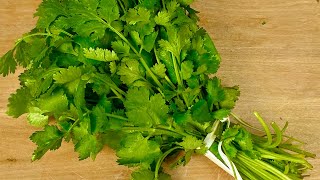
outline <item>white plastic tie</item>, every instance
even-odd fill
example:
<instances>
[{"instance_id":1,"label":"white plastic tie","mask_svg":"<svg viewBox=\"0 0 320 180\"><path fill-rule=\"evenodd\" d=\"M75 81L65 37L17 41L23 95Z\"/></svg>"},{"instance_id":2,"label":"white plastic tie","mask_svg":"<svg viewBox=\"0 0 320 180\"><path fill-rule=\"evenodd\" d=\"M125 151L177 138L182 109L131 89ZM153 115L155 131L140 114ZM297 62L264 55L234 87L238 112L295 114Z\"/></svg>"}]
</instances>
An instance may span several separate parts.
<instances>
[{"instance_id":1,"label":"white plastic tie","mask_svg":"<svg viewBox=\"0 0 320 180\"><path fill-rule=\"evenodd\" d=\"M230 162L227 156L223 153L222 148L222 141L220 141L218 147L218 152L224 162L225 163L221 162L209 149L205 154L205 156L225 171L232 176L237 180L242 180L242 178L236 167L233 162ZM205 144L208 149L211 147L214 142L216 138L216 136L214 133L214 129L218 127L217 126L215 123L213 126L213 131L207 135L204 141ZM230 121L229 117L226 117L219 121L222 122L227 122L227 127L231 126L230 125Z\"/></svg>"}]
</instances>

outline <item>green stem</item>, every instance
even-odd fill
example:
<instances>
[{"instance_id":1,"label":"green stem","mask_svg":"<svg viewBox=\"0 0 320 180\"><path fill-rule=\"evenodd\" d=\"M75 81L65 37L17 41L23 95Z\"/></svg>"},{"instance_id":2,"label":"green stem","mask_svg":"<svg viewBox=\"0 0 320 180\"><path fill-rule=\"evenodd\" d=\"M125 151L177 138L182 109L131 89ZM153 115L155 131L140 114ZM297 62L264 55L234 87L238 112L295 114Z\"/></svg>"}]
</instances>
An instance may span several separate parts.
<instances>
[{"instance_id":1,"label":"green stem","mask_svg":"<svg viewBox=\"0 0 320 180\"><path fill-rule=\"evenodd\" d=\"M111 82L109 82L99 76L95 76L97 79L107 84L112 88L119 93L124 96L126 96L126 93L119 88L118 88L116 84L115 86L115 84L111 79Z\"/></svg>"},{"instance_id":2,"label":"green stem","mask_svg":"<svg viewBox=\"0 0 320 180\"><path fill-rule=\"evenodd\" d=\"M254 112L254 114L263 127L266 133L267 137L267 139L268 139L266 143L262 144L262 146L267 147L271 145L272 141L272 136L269 128L263 119L258 113L259 112Z\"/></svg>"},{"instance_id":3,"label":"green stem","mask_svg":"<svg viewBox=\"0 0 320 180\"><path fill-rule=\"evenodd\" d=\"M21 38L16 41L15 46L16 46L21 42L26 39L34 36L47 36L52 37L52 35L48 33L36 33L32 34L25 36Z\"/></svg>"},{"instance_id":4,"label":"green stem","mask_svg":"<svg viewBox=\"0 0 320 180\"><path fill-rule=\"evenodd\" d=\"M108 117L111 117L117 119L125 121L128 121L128 118L121 116L113 114L107 113L104 114Z\"/></svg>"},{"instance_id":5,"label":"green stem","mask_svg":"<svg viewBox=\"0 0 320 180\"><path fill-rule=\"evenodd\" d=\"M272 122L271 125L273 128L276 134L276 141L269 146L268 148L274 148L278 146L280 143L281 145L282 139L282 133L280 129L276 123L274 122Z\"/></svg>"},{"instance_id":6,"label":"green stem","mask_svg":"<svg viewBox=\"0 0 320 180\"><path fill-rule=\"evenodd\" d=\"M171 136L177 138L181 138L185 136L186 135L181 134L177 132L172 131L158 128L153 128L137 127L132 127L128 126L130 127L123 127L122 130L125 131L132 131L145 132L157 134L161 134L161 135L165 134L169 136Z\"/></svg>"},{"instance_id":7,"label":"green stem","mask_svg":"<svg viewBox=\"0 0 320 180\"><path fill-rule=\"evenodd\" d=\"M265 170L264 167L262 167L255 162L251 159L247 159L246 156L241 155L239 154L237 158L239 159L239 165L244 166L246 167L259 176L261 176L258 178L261 178L265 180L270 180L270 179L274 180L275 179L279 179L272 174Z\"/></svg>"},{"instance_id":8,"label":"green stem","mask_svg":"<svg viewBox=\"0 0 320 180\"><path fill-rule=\"evenodd\" d=\"M305 155L307 157L315 158L316 156L315 154L302 150L293 146L294 145L286 144L282 144L280 145L279 146L279 147L286 150L290 150L290 151Z\"/></svg>"},{"instance_id":9,"label":"green stem","mask_svg":"<svg viewBox=\"0 0 320 180\"><path fill-rule=\"evenodd\" d=\"M124 6L121 1L122 0L117 0L119 5L120 5L121 8L124 14L126 14L127 11L126 10L124 7Z\"/></svg>"},{"instance_id":10,"label":"green stem","mask_svg":"<svg viewBox=\"0 0 320 180\"><path fill-rule=\"evenodd\" d=\"M178 149L183 149L183 148L179 146L175 146L177 147L174 147L165 152L162 156L157 162L155 170L155 180L158 180L159 172L160 167L162 163L167 156L174 151Z\"/></svg>"},{"instance_id":11,"label":"green stem","mask_svg":"<svg viewBox=\"0 0 320 180\"><path fill-rule=\"evenodd\" d=\"M125 101L125 100L121 94L119 93L117 92L119 91L114 90L116 89L110 88L111 90L117 97L118 98L123 102Z\"/></svg>"},{"instance_id":12,"label":"green stem","mask_svg":"<svg viewBox=\"0 0 320 180\"><path fill-rule=\"evenodd\" d=\"M261 157L264 158L268 159L281 160L289 161L302 164L309 168L313 168L312 167L306 160L300 158L292 157L282 154L277 154L266 150L258 147L255 147L255 149L262 153Z\"/></svg>"},{"instance_id":13,"label":"green stem","mask_svg":"<svg viewBox=\"0 0 320 180\"><path fill-rule=\"evenodd\" d=\"M171 57L172 59L175 72L176 77L178 84L178 85L182 87L183 86L182 81L180 76L179 71L178 65L175 57L173 54L174 53L171 53Z\"/></svg>"}]
</instances>

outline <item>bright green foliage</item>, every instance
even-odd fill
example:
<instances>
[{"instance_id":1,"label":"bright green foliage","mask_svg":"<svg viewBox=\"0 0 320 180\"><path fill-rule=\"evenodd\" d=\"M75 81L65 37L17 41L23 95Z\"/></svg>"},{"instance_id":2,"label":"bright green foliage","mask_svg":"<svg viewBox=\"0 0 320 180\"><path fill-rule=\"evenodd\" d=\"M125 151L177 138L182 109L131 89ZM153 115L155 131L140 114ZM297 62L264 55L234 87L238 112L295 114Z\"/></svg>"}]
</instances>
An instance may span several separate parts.
<instances>
[{"instance_id":1,"label":"bright green foliage","mask_svg":"<svg viewBox=\"0 0 320 180\"><path fill-rule=\"evenodd\" d=\"M56 126L45 126L44 130L42 131L38 131L31 135L30 138L32 141L32 142L36 143L38 147L37 148L34 152L32 158L33 162L34 161L41 158L48 150L54 150L58 149L61 145L63 135Z\"/></svg>"},{"instance_id":2,"label":"bright green foliage","mask_svg":"<svg viewBox=\"0 0 320 180\"><path fill-rule=\"evenodd\" d=\"M0 74L5 76L16 71L18 65L26 69L19 77L21 87L9 97L7 114L16 118L26 113L30 125L44 129L34 133L30 138L37 146L32 157L33 161L41 158L47 151L59 149L62 140L73 143L81 161L89 157L95 159L105 145L114 149L118 157L118 162L129 167L136 166L136 170L132 174L133 180L167 180L171 177L164 173L161 165L168 155L184 154L170 166L186 165L190 161L193 154L204 154L208 150L202 141L217 123L214 133L217 137L210 150L219 157L218 144L222 140L222 150L236 165L244 178L269 179L284 179L288 176L297 179L301 178L304 170L313 167L303 158L315 156L300 149L289 141L283 141L282 132L276 124L271 124L275 131L275 136L266 138L254 135L241 126L219 122L230 114L239 96L239 87L225 87L218 77L210 78L217 72L221 59L208 33L198 25L197 11L189 7L194 0L67 0L43 0L35 15L39 18L36 27L17 41L14 47L0 58Z\"/></svg>"},{"instance_id":3,"label":"bright green foliage","mask_svg":"<svg viewBox=\"0 0 320 180\"><path fill-rule=\"evenodd\" d=\"M117 74L121 76L121 81L125 84L130 85L136 81L139 80L144 80L144 73L142 70L138 61L133 59L126 59L125 61L124 59L118 70Z\"/></svg>"},{"instance_id":4,"label":"bright green foliage","mask_svg":"<svg viewBox=\"0 0 320 180\"><path fill-rule=\"evenodd\" d=\"M99 48L95 49L90 48L88 49L84 49L84 56L87 58L99 61L106 61L104 62L114 61L118 60L117 54L113 51L111 51L107 49L103 49Z\"/></svg>"},{"instance_id":5,"label":"bright green foliage","mask_svg":"<svg viewBox=\"0 0 320 180\"><path fill-rule=\"evenodd\" d=\"M187 151L190 150L194 150L202 146L203 145L203 141L202 140L198 140L196 137L192 136L187 136L185 137L184 137L182 142L178 143L180 145Z\"/></svg>"},{"instance_id":6,"label":"bright green foliage","mask_svg":"<svg viewBox=\"0 0 320 180\"><path fill-rule=\"evenodd\" d=\"M117 151L117 155L120 159L117 161L121 164L126 164L132 166L140 165L145 166L147 166L157 159L161 154L160 147L155 141L148 140L148 139L143 137L140 133L136 133L132 134L129 134L126 138L125 137L121 143L124 146Z\"/></svg>"},{"instance_id":7,"label":"bright green foliage","mask_svg":"<svg viewBox=\"0 0 320 180\"><path fill-rule=\"evenodd\" d=\"M37 127L43 127L48 124L49 120L48 119L49 117L45 115L43 115L43 113L40 108L35 107L33 107L29 109L29 112L27 118L30 125Z\"/></svg>"},{"instance_id":8,"label":"bright green foliage","mask_svg":"<svg viewBox=\"0 0 320 180\"><path fill-rule=\"evenodd\" d=\"M127 112L126 113L130 121L134 124L138 126L146 127L150 127L154 125L164 124L168 117L168 113L169 109L167 105L166 106L165 101L160 94L156 94L150 97L150 93L148 89L144 88L133 88L135 89L130 89L127 94L126 100L124 103Z\"/></svg>"}]
</instances>

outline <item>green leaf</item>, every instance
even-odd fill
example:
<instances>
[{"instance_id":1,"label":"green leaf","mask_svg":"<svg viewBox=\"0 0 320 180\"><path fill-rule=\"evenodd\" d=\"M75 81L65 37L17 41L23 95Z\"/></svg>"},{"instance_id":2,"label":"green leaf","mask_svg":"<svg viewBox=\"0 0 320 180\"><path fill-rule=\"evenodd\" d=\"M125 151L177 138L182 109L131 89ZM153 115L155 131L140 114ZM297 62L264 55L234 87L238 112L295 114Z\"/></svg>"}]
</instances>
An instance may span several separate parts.
<instances>
[{"instance_id":1,"label":"green leaf","mask_svg":"<svg viewBox=\"0 0 320 180\"><path fill-rule=\"evenodd\" d=\"M224 88L224 100L219 103L222 109L223 108L232 109L235 105L236 101L237 101L240 94L239 88L236 85L235 87L229 88Z\"/></svg>"},{"instance_id":2,"label":"green leaf","mask_svg":"<svg viewBox=\"0 0 320 180\"><path fill-rule=\"evenodd\" d=\"M138 22L143 22L148 23L150 18L150 13L147 9L140 7L136 9L129 9L127 13L125 14L124 19L127 23L131 25L135 25Z\"/></svg>"},{"instance_id":3,"label":"green leaf","mask_svg":"<svg viewBox=\"0 0 320 180\"><path fill-rule=\"evenodd\" d=\"M116 0L101 0L99 6L98 13L99 17L100 17L107 21L107 23L111 24L114 21L118 19L119 19L120 16L118 4Z\"/></svg>"},{"instance_id":4,"label":"green leaf","mask_svg":"<svg viewBox=\"0 0 320 180\"><path fill-rule=\"evenodd\" d=\"M186 150L184 151L194 150L202 146L203 146L203 142L202 140L198 140L196 137L192 136L187 136L185 137L184 137L182 142L178 143L181 146Z\"/></svg>"},{"instance_id":5,"label":"green leaf","mask_svg":"<svg viewBox=\"0 0 320 180\"><path fill-rule=\"evenodd\" d=\"M146 169L142 169L144 170L139 170L132 172L131 176L131 180L154 180L155 173L150 170Z\"/></svg>"},{"instance_id":6,"label":"green leaf","mask_svg":"<svg viewBox=\"0 0 320 180\"><path fill-rule=\"evenodd\" d=\"M129 55L130 51L130 46L126 43L120 40L116 41L115 41L110 44L112 44L112 48L117 54L121 54L125 56Z\"/></svg>"},{"instance_id":7,"label":"green leaf","mask_svg":"<svg viewBox=\"0 0 320 180\"><path fill-rule=\"evenodd\" d=\"M123 146L116 153L119 158L118 163L123 165L134 166L142 164L144 164L144 166L148 166L160 157L161 153L160 146L156 142L143 137L140 133L132 133L134 134L129 134L121 143Z\"/></svg>"},{"instance_id":8,"label":"green leaf","mask_svg":"<svg viewBox=\"0 0 320 180\"><path fill-rule=\"evenodd\" d=\"M154 74L161 78L164 78L166 75L166 70L165 65L161 63L160 64L156 63L158 64L154 64L154 65L151 69Z\"/></svg>"},{"instance_id":9,"label":"green leaf","mask_svg":"<svg viewBox=\"0 0 320 180\"><path fill-rule=\"evenodd\" d=\"M156 94L150 97L150 93L148 89L144 88L131 88L127 93L126 100L124 103L125 109L126 107L126 112L127 116L132 123L139 126L143 126L150 127L153 125L157 125L165 123L168 117L168 113L169 109L167 105L164 103L166 103L162 96L160 94Z\"/></svg>"},{"instance_id":10,"label":"green leaf","mask_svg":"<svg viewBox=\"0 0 320 180\"><path fill-rule=\"evenodd\" d=\"M43 1L39 6L35 15L36 16L39 18L37 24L37 28L41 29L48 28L52 22L56 20L58 16L65 16L67 15L66 8L66 3L62 3L61 1L57 0L45 0L47 1Z\"/></svg>"},{"instance_id":11,"label":"green leaf","mask_svg":"<svg viewBox=\"0 0 320 180\"><path fill-rule=\"evenodd\" d=\"M213 107L213 105L217 106L218 104L216 103L220 102L225 99L225 93L222 87L221 88L221 83L219 79L216 77L214 78L209 80L206 87L207 95L208 93L207 98L208 104L210 108L211 111Z\"/></svg>"},{"instance_id":12,"label":"green leaf","mask_svg":"<svg viewBox=\"0 0 320 180\"><path fill-rule=\"evenodd\" d=\"M144 38L143 45L143 49L147 51L147 52L151 52L153 49L155 45L156 40L158 36L158 32L154 32L149 35L146 35Z\"/></svg>"},{"instance_id":13,"label":"green leaf","mask_svg":"<svg viewBox=\"0 0 320 180\"><path fill-rule=\"evenodd\" d=\"M82 160L87 158L90 157L94 160L95 159L97 154L101 151L102 147L103 147L101 141L100 143L98 139L97 141L97 137L93 135L85 135L75 146L75 152L76 150L79 154L79 159Z\"/></svg>"},{"instance_id":14,"label":"green leaf","mask_svg":"<svg viewBox=\"0 0 320 180\"><path fill-rule=\"evenodd\" d=\"M190 78L191 78L191 76L193 72L194 65L193 65L192 61L184 61L183 63L182 61L181 68L182 79L187 80Z\"/></svg>"},{"instance_id":15,"label":"green leaf","mask_svg":"<svg viewBox=\"0 0 320 180\"><path fill-rule=\"evenodd\" d=\"M2 76L6 76L10 73L14 73L16 69L17 64L13 56L14 50L12 50L8 51L2 58L1 56L0 63L0 74L4 75Z\"/></svg>"},{"instance_id":16,"label":"green leaf","mask_svg":"<svg viewBox=\"0 0 320 180\"><path fill-rule=\"evenodd\" d=\"M54 79L56 84L59 84L65 86L68 90L69 93L73 94L76 90L81 79L82 73L81 69L79 67L75 67L71 66L67 69L63 69L61 70L57 73L53 75L53 79Z\"/></svg>"},{"instance_id":17,"label":"green leaf","mask_svg":"<svg viewBox=\"0 0 320 180\"><path fill-rule=\"evenodd\" d=\"M160 11L154 19L156 23L156 24L164 26L168 26L170 25L169 20L170 22L171 18L172 15L166 11Z\"/></svg>"},{"instance_id":18,"label":"green leaf","mask_svg":"<svg viewBox=\"0 0 320 180\"><path fill-rule=\"evenodd\" d=\"M61 145L62 140L63 136L62 132L55 126L50 126L46 125L43 131L38 131L34 133L30 136L30 138L32 141L32 142L36 143L38 147L37 148L34 152L32 157L32 161L38 160L39 159L49 150L54 150L58 149Z\"/></svg>"},{"instance_id":19,"label":"green leaf","mask_svg":"<svg viewBox=\"0 0 320 180\"><path fill-rule=\"evenodd\" d=\"M201 100L199 101L195 104L194 105L191 110L192 110L192 117L195 121L202 122L207 122L212 121L212 118L209 112L209 110L207 102L205 100Z\"/></svg>"},{"instance_id":20,"label":"green leaf","mask_svg":"<svg viewBox=\"0 0 320 180\"><path fill-rule=\"evenodd\" d=\"M45 115L44 116L42 111L40 111L42 110L36 107L32 107L34 108L30 108L27 117L29 124L36 127L43 127L47 125L48 125L49 119L49 117Z\"/></svg>"},{"instance_id":21,"label":"green leaf","mask_svg":"<svg viewBox=\"0 0 320 180\"><path fill-rule=\"evenodd\" d=\"M68 110L68 106L69 102L66 95L61 91L56 93L55 93L50 96L46 97L41 97L38 101L38 106L42 111L57 114L62 113L67 110Z\"/></svg>"},{"instance_id":22,"label":"green leaf","mask_svg":"<svg viewBox=\"0 0 320 180\"><path fill-rule=\"evenodd\" d=\"M88 49L84 48L84 56L87 58L99 61L107 62L119 60L118 56L117 55L114 51L111 51L107 49L95 48L97 49L90 48Z\"/></svg>"},{"instance_id":23,"label":"green leaf","mask_svg":"<svg viewBox=\"0 0 320 180\"><path fill-rule=\"evenodd\" d=\"M120 77L121 81L125 84L130 85L136 81L139 80L143 80L144 78L144 73L141 69L140 65L138 61L133 59L124 59L126 60L122 60L121 66L119 68L117 74L122 77Z\"/></svg>"},{"instance_id":24,"label":"green leaf","mask_svg":"<svg viewBox=\"0 0 320 180\"><path fill-rule=\"evenodd\" d=\"M18 89L15 94L11 94L9 98L8 109L6 113L10 116L16 118L22 115L23 114L28 112L29 107L32 100L29 89L25 87L21 87L23 88Z\"/></svg>"}]
</instances>

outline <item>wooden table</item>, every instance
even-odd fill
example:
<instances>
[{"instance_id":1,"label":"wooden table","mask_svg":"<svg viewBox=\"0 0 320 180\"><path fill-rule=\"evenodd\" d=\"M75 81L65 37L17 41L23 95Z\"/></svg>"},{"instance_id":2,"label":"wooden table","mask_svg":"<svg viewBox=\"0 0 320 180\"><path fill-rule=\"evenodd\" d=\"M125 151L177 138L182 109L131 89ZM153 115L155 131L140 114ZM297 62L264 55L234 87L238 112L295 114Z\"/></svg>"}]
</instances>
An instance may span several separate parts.
<instances>
[{"instance_id":1,"label":"wooden table","mask_svg":"<svg viewBox=\"0 0 320 180\"><path fill-rule=\"evenodd\" d=\"M287 134L294 135L308 143L305 148L320 155L320 66L320 4L315 0L239 0L235 1L219 0L199 0L193 5L200 11L201 25L205 27L213 38L223 60L219 74L225 85L241 85L241 97L234 112L256 125L251 111L259 111L268 121L275 120L281 124L287 121L291 122ZM54 152L49 152L42 160L32 163L30 159L35 146L28 138L35 129L28 125L24 116L16 120L9 117L5 114L8 96L18 87L17 74L4 78L0 78L0 179L102 179L115 180L129 179L130 170L123 166L118 166L114 152L106 147L99 155L96 161L87 160L79 162L71 144L63 144L61 149ZM2 55L13 46L14 41L33 27L36 21L32 16L41 0L0 0L0 55ZM187 166L171 172L174 180L182 180L231 179L229 176L204 157L196 155ZM320 160L317 158L309 161L316 167L310 172L311 176L305 179L320 179Z\"/></svg>"}]
</instances>

